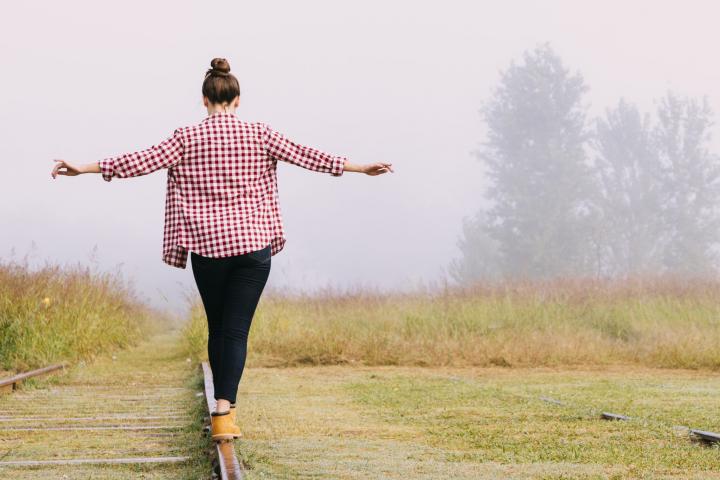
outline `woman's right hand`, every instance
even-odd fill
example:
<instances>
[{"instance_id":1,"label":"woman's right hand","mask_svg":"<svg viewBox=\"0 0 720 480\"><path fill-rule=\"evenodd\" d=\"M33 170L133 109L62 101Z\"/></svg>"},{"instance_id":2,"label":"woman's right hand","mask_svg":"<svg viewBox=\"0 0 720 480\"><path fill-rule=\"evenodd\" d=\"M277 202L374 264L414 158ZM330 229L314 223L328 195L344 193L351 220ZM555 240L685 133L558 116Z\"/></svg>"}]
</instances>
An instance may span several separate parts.
<instances>
[{"instance_id":1,"label":"woman's right hand","mask_svg":"<svg viewBox=\"0 0 720 480\"><path fill-rule=\"evenodd\" d=\"M86 173L100 173L100 170L98 162L94 162L87 164L83 164L79 165L70 163L64 160L56 159L56 163L51 173L52 178L56 178L57 175L74 176Z\"/></svg>"},{"instance_id":2,"label":"woman's right hand","mask_svg":"<svg viewBox=\"0 0 720 480\"><path fill-rule=\"evenodd\" d=\"M52 170L51 175L54 179L58 176L56 175L75 176L84 173L82 166L75 165L65 161L65 160L56 159L55 162L57 162Z\"/></svg>"}]
</instances>

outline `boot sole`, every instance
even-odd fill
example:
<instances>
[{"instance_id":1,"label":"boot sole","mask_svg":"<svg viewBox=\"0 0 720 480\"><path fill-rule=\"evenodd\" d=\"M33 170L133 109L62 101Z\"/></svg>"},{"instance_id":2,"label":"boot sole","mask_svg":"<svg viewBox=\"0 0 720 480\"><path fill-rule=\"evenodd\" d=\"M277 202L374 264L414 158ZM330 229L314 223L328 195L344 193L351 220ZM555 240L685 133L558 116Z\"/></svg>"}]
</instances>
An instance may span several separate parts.
<instances>
[{"instance_id":1,"label":"boot sole","mask_svg":"<svg viewBox=\"0 0 720 480\"><path fill-rule=\"evenodd\" d=\"M211 435L212 440L228 440L236 438L241 438L242 434L226 433L228 434L219 434Z\"/></svg>"}]
</instances>

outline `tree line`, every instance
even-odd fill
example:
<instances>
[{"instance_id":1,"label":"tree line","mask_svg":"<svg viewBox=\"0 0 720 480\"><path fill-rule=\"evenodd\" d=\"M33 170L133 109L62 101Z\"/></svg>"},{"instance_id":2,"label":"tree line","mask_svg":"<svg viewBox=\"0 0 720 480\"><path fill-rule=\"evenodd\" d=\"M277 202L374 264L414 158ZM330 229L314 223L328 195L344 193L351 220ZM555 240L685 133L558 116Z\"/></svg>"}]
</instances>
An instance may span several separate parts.
<instances>
[{"instance_id":1,"label":"tree line","mask_svg":"<svg viewBox=\"0 0 720 480\"><path fill-rule=\"evenodd\" d=\"M584 101L588 88L581 74L570 71L547 43L525 53L519 63L514 61L502 72L498 86L480 111L487 127L487 139L476 153L484 165L490 185L483 193L490 205L463 221L463 232L458 242L462 257L451 262L450 274L460 282L485 278L537 278L591 274L601 276L671 272L694 275L713 274L717 268L717 248L720 238L720 216L717 205L720 194L720 159L710 148L713 113L706 98L693 98L669 92L657 101L655 111L645 112L623 98L597 118L589 118Z\"/></svg>"}]
</instances>

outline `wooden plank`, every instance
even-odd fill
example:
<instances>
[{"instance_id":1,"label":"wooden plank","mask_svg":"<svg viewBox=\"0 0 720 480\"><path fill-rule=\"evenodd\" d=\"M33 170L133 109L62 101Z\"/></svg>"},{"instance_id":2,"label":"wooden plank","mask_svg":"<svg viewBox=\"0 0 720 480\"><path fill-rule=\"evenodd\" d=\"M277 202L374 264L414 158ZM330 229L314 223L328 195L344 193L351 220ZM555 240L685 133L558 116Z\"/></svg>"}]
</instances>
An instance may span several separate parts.
<instances>
[{"instance_id":1,"label":"wooden plank","mask_svg":"<svg viewBox=\"0 0 720 480\"><path fill-rule=\"evenodd\" d=\"M61 422L76 421L96 421L119 420L176 420L184 418L182 415L157 415L145 416L123 415L117 416L105 416L83 417L58 417L36 416L38 417L24 416L15 417L7 416L8 417L0 416L0 423L4 422L25 421L36 421L40 420L45 421Z\"/></svg>"},{"instance_id":2,"label":"wooden plank","mask_svg":"<svg viewBox=\"0 0 720 480\"><path fill-rule=\"evenodd\" d=\"M27 431L43 432L44 431L82 431L105 430L162 430L183 428L183 425L138 425L136 426L120 425L118 426L95 426L77 427L71 426L49 427L5 427L0 429L0 433L6 432Z\"/></svg>"},{"instance_id":3,"label":"wooden plank","mask_svg":"<svg viewBox=\"0 0 720 480\"><path fill-rule=\"evenodd\" d=\"M8 385L12 386L18 382L28 378L44 374L60 369L64 368L68 364L55 364L49 366L21 373L8 378L2 379L0 381L0 387L7 387Z\"/></svg>"},{"instance_id":4,"label":"wooden plank","mask_svg":"<svg viewBox=\"0 0 720 480\"><path fill-rule=\"evenodd\" d=\"M50 408L43 407L44 414L40 415L33 415L34 410L19 409L14 411L8 411L0 412L0 418L13 418L16 416L31 416L35 419L44 419L56 416L71 408L77 412L90 416L107 412L107 409L104 410L96 408L87 410L81 407L71 406L66 409ZM153 411L144 410L122 411L114 409L114 415L157 415L157 409ZM164 410L161 415L167 416L180 415L184 416L187 412L172 410Z\"/></svg>"},{"instance_id":5,"label":"wooden plank","mask_svg":"<svg viewBox=\"0 0 720 480\"><path fill-rule=\"evenodd\" d=\"M601 418L608 420L617 420L626 421L630 420L630 417L624 415L607 412L602 412L601 414Z\"/></svg>"},{"instance_id":6,"label":"wooden plank","mask_svg":"<svg viewBox=\"0 0 720 480\"><path fill-rule=\"evenodd\" d=\"M237 458L234 446L232 439L227 441L215 442L216 457L217 465L219 470L220 480L239 480L244 478L242 468ZM204 387L208 414L214 411L216 402L214 398L214 390L212 372L208 362L202 362L202 368L204 379Z\"/></svg>"},{"instance_id":7,"label":"wooden plank","mask_svg":"<svg viewBox=\"0 0 720 480\"><path fill-rule=\"evenodd\" d=\"M170 456L168 457L140 457L118 458L94 459L76 459L54 460L36 460L0 461L0 467L7 466L32 466L55 465L101 464L136 464L159 463L171 463L184 462L190 459L190 456Z\"/></svg>"},{"instance_id":8,"label":"wooden plank","mask_svg":"<svg viewBox=\"0 0 720 480\"><path fill-rule=\"evenodd\" d=\"M720 442L720 434L713 432L694 429L690 429L690 433L694 435L695 437L700 439L706 442L712 443L716 443Z\"/></svg>"},{"instance_id":9,"label":"wooden plank","mask_svg":"<svg viewBox=\"0 0 720 480\"><path fill-rule=\"evenodd\" d=\"M111 400L121 402L128 404L133 404L144 403L148 406L155 404L171 404L183 400L183 397L176 397L166 398L161 396L133 397L125 397L99 394L99 396L104 400ZM71 399L69 400L87 398L87 396L81 396L79 395L75 397L67 396L63 396L64 399ZM40 401L40 399L35 395L31 397L27 396L29 401ZM44 401L53 401L52 396L41 400Z\"/></svg>"}]
</instances>

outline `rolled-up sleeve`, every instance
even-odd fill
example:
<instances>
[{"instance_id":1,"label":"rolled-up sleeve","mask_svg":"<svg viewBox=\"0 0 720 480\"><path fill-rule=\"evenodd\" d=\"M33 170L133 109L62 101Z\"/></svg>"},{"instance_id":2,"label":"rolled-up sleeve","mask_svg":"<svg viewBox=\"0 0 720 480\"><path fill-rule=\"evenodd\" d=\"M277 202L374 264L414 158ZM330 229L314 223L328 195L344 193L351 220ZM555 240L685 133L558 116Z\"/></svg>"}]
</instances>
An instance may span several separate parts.
<instances>
[{"instance_id":1,"label":"rolled-up sleeve","mask_svg":"<svg viewBox=\"0 0 720 480\"><path fill-rule=\"evenodd\" d=\"M102 178L106 181L111 181L113 177L124 178L139 176L151 173L161 168L169 168L179 163L183 157L183 142L181 129L176 129L172 135L160 143L144 150L103 159L98 162Z\"/></svg>"},{"instance_id":2,"label":"rolled-up sleeve","mask_svg":"<svg viewBox=\"0 0 720 480\"><path fill-rule=\"evenodd\" d=\"M264 125L264 145L267 152L272 158L284 161L301 167L309 170L331 174L333 176L341 176L344 171L344 165L347 158L343 156L333 155L308 146L301 145L290 140L280 133L274 130L269 125Z\"/></svg>"}]
</instances>

